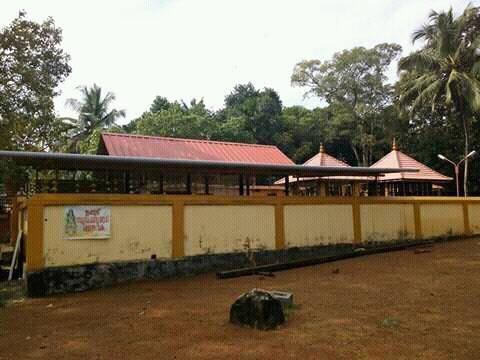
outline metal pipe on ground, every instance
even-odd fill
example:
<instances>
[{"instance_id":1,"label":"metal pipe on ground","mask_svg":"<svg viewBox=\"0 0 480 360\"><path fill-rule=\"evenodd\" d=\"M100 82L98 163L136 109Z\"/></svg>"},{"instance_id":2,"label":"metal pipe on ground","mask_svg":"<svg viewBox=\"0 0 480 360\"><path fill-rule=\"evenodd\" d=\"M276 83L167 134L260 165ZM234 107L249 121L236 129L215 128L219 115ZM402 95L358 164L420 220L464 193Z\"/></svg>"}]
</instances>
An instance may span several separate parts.
<instances>
[{"instance_id":1,"label":"metal pipe on ground","mask_svg":"<svg viewBox=\"0 0 480 360\"><path fill-rule=\"evenodd\" d=\"M309 266L327 263L341 260L363 256L402 250L409 248L429 245L433 242L418 241L406 243L361 250L358 248L348 253L308 259L282 263L258 266L218 272L216 274L217 278L222 279L232 278L259 274L263 272L270 272L283 271L296 268Z\"/></svg>"}]
</instances>

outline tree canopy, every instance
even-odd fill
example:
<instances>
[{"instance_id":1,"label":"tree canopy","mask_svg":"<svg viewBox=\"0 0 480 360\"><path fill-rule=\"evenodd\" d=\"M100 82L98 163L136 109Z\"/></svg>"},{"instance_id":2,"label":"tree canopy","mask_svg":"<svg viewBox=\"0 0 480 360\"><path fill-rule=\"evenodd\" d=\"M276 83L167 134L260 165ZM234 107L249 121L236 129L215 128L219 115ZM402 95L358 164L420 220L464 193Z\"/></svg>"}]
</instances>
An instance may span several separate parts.
<instances>
[{"instance_id":1,"label":"tree canopy","mask_svg":"<svg viewBox=\"0 0 480 360\"><path fill-rule=\"evenodd\" d=\"M226 119L231 118L237 118L239 122L243 124L244 130L251 134L255 142L263 144L274 144L273 135L280 130L280 120L282 109L282 103L279 96L275 90L268 88L262 90L258 90L250 83L235 86L233 90L225 99L225 110L223 114Z\"/></svg>"},{"instance_id":2,"label":"tree canopy","mask_svg":"<svg viewBox=\"0 0 480 360\"><path fill-rule=\"evenodd\" d=\"M198 101L194 99L188 104L176 102L170 103L165 98L157 97L154 101L151 107L151 111L145 113L139 118L134 121L131 132L139 134L176 137L200 139L210 139L212 132L212 114L205 106L202 100ZM163 99L160 107L158 99Z\"/></svg>"},{"instance_id":3,"label":"tree canopy","mask_svg":"<svg viewBox=\"0 0 480 360\"><path fill-rule=\"evenodd\" d=\"M71 71L69 64L70 57L61 49L62 32L55 24L53 18L47 18L42 24L27 19L25 12L21 11L11 24L0 31L0 148L7 149L46 150L54 148L65 129L64 125L55 118L53 98L58 94L57 86L68 76Z\"/></svg>"},{"instance_id":4,"label":"tree canopy","mask_svg":"<svg viewBox=\"0 0 480 360\"><path fill-rule=\"evenodd\" d=\"M385 73L389 65L401 53L401 47L396 44L380 44L370 49L358 47L334 54L333 59L324 61L316 60L302 61L295 66L291 79L293 85L307 88L305 96L312 95L326 101L329 106L331 115L329 125L340 138L349 139L349 143L358 163L364 166L368 166L372 164L374 147L382 136L381 121L384 109L392 104L392 87L386 83L387 77Z\"/></svg>"},{"instance_id":5,"label":"tree canopy","mask_svg":"<svg viewBox=\"0 0 480 360\"><path fill-rule=\"evenodd\" d=\"M457 117L461 122L464 138L464 157L470 153L470 133L471 122L480 109L480 55L479 51L480 41L480 15L478 9L468 6L462 15L455 17L452 10L439 12L431 11L428 23L413 33L412 38L414 42L423 40L423 48L401 59L398 65L401 77L398 87L400 96L399 100L401 104L409 108L412 113L421 110L426 107L430 107L432 112L438 111L445 114L446 118ZM467 194L468 172L468 158L464 168L464 193Z\"/></svg>"},{"instance_id":6,"label":"tree canopy","mask_svg":"<svg viewBox=\"0 0 480 360\"><path fill-rule=\"evenodd\" d=\"M393 84L390 74L402 51L398 44L382 43L370 48L356 47L339 51L327 59L304 60L297 63L291 75L291 85L304 89L304 96L318 98L318 106L312 110L301 106L285 106L277 92L269 87L257 88L251 83L236 84L225 97L224 105L215 111L207 108L203 99L169 99L161 94L153 99L151 104L140 117L119 123L127 114L117 108L114 92L105 91L98 85L80 87L80 99L69 99L68 104L79 114L75 119L56 117L52 100L58 95L58 85L70 74L69 57L61 48L62 33L51 18L39 23L28 20L24 11L0 32L0 149L55 150L88 153L95 153L101 132L106 130L129 133L276 145L296 163L302 163L317 153L322 142L330 154L353 165L369 166L390 150L392 139L396 138L402 149L420 161L449 175L453 174L451 165L438 159L439 152L457 162L472 149L480 149L480 12L478 7L468 6L458 17L452 10L431 12L426 24L412 33L412 40L422 45L417 50L401 58L398 63L399 80ZM480 177L480 166L466 162L463 177L465 195L468 191L468 178ZM472 182L472 193L480 194L480 183Z\"/></svg>"},{"instance_id":7,"label":"tree canopy","mask_svg":"<svg viewBox=\"0 0 480 360\"><path fill-rule=\"evenodd\" d=\"M105 130L115 126L118 119L125 117L125 110L109 109L115 100L115 96L111 91L102 96L102 88L95 84L91 87L83 86L79 88L81 95L81 99L68 99L66 104L79 114L77 119L64 119L69 127L69 139L67 149L73 152L81 152L83 143L91 143L90 137L101 130ZM86 145L85 149L91 149L91 146Z\"/></svg>"}]
</instances>

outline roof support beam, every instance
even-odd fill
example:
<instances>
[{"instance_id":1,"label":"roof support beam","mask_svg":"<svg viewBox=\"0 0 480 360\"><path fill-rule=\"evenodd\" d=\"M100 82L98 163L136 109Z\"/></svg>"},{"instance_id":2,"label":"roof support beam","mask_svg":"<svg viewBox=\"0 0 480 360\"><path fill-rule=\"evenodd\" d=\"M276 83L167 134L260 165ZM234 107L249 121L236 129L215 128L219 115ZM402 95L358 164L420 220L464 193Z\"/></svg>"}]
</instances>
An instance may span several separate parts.
<instances>
[{"instance_id":1,"label":"roof support beam","mask_svg":"<svg viewBox=\"0 0 480 360\"><path fill-rule=\"evenodd\" d=\"M206 176L204 176L205 192L206 195L209 195L209 178L207 174Z\"/></svg>"},{"instance_id":2,"label":"roof support beam","mask_svg":"<svg viewBox=\"0 0 480 360\"><path fill-rule=\"evenodd\" d=\"M239 195L242 196L244 195L244 178L243 174L240 174L239 177Z\"/></svg>"},{"instance_id":3,"label":"roof support beam","mask_svg":"<svg viewBox=\"0 0 480 360\"><path fill-rule=\"evenodd\" d=\"M77 170L95 171L108 169L113 170L137 172L149 170L160 170L178 174L198 173L229 174L242 174L252 176L262 175L275 176L323 177L328 176L377 176L388 173L398 172L398 168L337 167L269 164L190 160L178 160L141 157L128 157L97 155L88 155L57 153L29 152L0 151L0 159L9 159L21 166L31 166L42 169ZM402 172L417 172L419 169L402 169Z\"/></svg>"},{"instance_id":4,"label":"roof support beam","mask_svg":"<svg viewBox=\"0 0 480 360\"><path fill-rule=\"evenodd\" d=\"M191 174L187 174L186 179L186 190L187 194L191 194L192 192L192 187Z\"/></svg>"}]
</instances>

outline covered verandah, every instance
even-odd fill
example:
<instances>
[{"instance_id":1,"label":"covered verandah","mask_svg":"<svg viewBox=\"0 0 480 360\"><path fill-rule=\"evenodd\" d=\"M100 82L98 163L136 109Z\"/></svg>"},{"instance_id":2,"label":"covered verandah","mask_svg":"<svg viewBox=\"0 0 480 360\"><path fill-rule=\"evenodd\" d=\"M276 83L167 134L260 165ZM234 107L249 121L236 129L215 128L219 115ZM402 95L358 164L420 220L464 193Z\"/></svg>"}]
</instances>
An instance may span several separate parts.
<instances>
[{"instance_id":1,"label":"covered verandah","mask_svg":"<svg viewBox=\"0 0 480 360\"><path fill-rule=\"evenodd\" d=\"M136 194L175 194L232 195L249 196L257 186L266 191L264 195L290 195L290 178L312 177L316 178L341 176L350 177L366 177L380 180L385 174L399 172L397 168L383 168L287 165L191 160L179 160L144 157L124 157L116 156L29 152L0 151L0 159L9 160L20 166L28 167L28 178L20 193L27 195L38 193L113 193ZM277 191L281 188L273 183L283 177L283 191ZM403 172L414 172L418 169L402 169ZM323 195L319 191L318 196Z\"/></svg>"}]
</instances>

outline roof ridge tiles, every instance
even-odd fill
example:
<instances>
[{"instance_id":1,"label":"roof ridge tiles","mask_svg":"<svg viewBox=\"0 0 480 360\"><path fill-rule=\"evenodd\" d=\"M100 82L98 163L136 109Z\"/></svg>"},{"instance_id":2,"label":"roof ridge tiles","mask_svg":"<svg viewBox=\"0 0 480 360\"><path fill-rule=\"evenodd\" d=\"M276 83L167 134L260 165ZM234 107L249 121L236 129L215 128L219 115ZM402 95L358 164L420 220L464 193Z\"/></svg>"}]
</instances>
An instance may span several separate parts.
<instances>
[{"instance_id":1,"label":"roof ridge tiles","mask_svg":"<svg viewBox=\"0 0 480 360\"><path fill-rule=\"evenodd\" d=\"M181 138L162 136L149 135L135 134L117 133L109 132L102 132L101 135L113 136L128 137L144 138L149 139L159 139L169 141L181 141L185 142L185 141L206 143L223 144L237 146L259 147L270 148L274 148L278 149L278 147L274 145L261 144L245 143L233 142L227 141L211 140L201 139Z\"/></svg>"},{"instance_id":2,"label":"roof ridge tiles","mask_svg":"<svg viewBox=\"0 0 480 360\"><path fill-rule=\"evenodd\" d=\"M393 153L399 168L402 169L399 156L399 151L396 146L395 139L394 141L394 145L392 151ZM403 179L405 178L403 172L400 172L399 175L401 179Z\"/></svg>"},{"instance_id":3,"label":"roof ridge tiles","mask_svg":"<svg viewBox=\"0 0 480 360\"><path fill-rule=\"evenodd\" d=\"M309 164L320 166L325 166L324 163L325 163L330 160L330 161L334 161L334 162L339 164L339 166L351 167L349 164L325 152L319 152L312 157L307 160L302 164L307 165L311 165ZM314 163L317 159L318 157L319 163L319 164Z\"/></svg>"}]
</instances>

